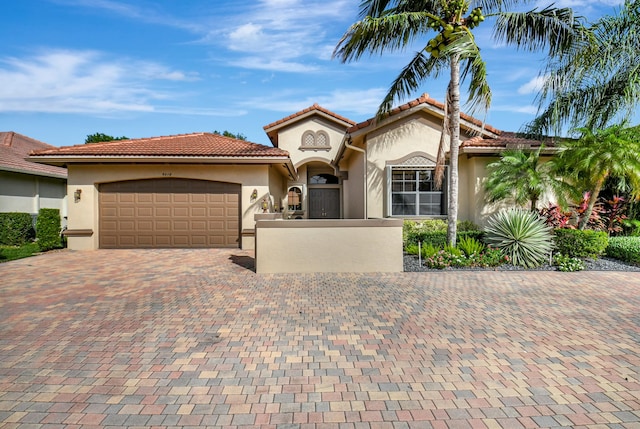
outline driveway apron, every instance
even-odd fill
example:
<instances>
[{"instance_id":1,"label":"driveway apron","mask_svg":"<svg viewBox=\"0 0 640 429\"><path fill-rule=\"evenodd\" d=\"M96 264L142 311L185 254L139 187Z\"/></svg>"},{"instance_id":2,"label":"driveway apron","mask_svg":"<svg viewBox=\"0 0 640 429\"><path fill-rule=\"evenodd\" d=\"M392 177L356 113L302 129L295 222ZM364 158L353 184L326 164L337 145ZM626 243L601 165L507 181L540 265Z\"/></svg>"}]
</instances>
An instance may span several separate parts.
<instances>
[{"instance_id":1,"label":"driveway apron","mask_svg":"<svg viewBox=\"0 0 640 429\"><path fill-rule=\"evenodd\" d=\"M307 274L257 275L253 270L253 253L236 249L174 250L134 250L62 251L0 264L0 428L192 427L337 429L412 428L640 428L640 274L617 272L526 272L470 271L382 274Z\"/></svg>"}]
</instances>

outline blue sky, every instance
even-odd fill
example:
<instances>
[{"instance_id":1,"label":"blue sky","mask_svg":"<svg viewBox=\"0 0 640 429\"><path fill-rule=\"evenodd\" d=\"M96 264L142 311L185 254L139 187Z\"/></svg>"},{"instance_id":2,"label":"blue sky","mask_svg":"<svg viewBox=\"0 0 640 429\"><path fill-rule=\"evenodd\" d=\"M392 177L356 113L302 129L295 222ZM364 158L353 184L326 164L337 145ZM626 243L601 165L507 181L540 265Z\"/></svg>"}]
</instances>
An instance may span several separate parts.
<instances>
[{"instance_id":1,"label":"blue sky","mask_svg":"<svg viewBox=\"0 0 640 429\"><path fill-rule=\"evenodd\" d=\"M331 58L332 51L347 28L356 20L360 0L19 0L2 2L0 38L0 131L14 131L60 147L83 143L86 136L97 132L134 138L218 130L244 134L251 141L269 145L263 126L316 103L358 122L373 116L390 83L421 44L409 48L407 52L365 58L357 63L343 64ZM494 100L485 122L503 130L516 131L535 116L534 101L542 57L496 45L491 39L492 22L488 20L475 31L488 67L488 77ZM571 6L588 19L615 12L623 0L555 1L556 6ZM442 101L447 79L427 80L414 98L425 92Z\"/></svg>"}]
</instances>

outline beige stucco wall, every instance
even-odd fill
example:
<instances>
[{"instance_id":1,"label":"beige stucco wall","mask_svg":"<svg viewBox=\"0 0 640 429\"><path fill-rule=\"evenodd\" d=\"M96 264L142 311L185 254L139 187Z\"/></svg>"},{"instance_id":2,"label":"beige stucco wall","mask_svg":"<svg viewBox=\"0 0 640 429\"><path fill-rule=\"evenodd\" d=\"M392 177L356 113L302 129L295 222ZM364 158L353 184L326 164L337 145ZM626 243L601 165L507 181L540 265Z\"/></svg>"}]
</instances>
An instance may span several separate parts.
<instances>
[{"instance_id":1,"label":"beige stucco wall","mask_svg":"<svg viewBox=\"0 0 640 429\"><path fill-rule=\"evenodd\" d=\"M20 212L24 213L37 214L40 208L52 208L60 210L61 219L67 216L66 180L18 173L6 172L0 172L0 212Z\"/></svg>"},{"instance_id":2,"label":"beige stucco wall","mask_svg":"<svg viewBox=\"0 0 640 429\"><path fill-rule=\"evenodd\" d=\"M440 136L441 122L420 112L416 114L394 122L388 127L383 127L367 135L367 177L369 193L367 207L368 217L388 217L387 209L386 170L387 162L399 160L412 153L424 155L431 159L436 160Z\"/></svg>"},{"instance_id":3,"label":"beige stucco wall","mask_svg":"<svg viewBox=\"0 0 640 429\"><path fill-rule=\"evenodd\" d=\"M386 219L364 220L344 219L342 220L299 220L295 221L273 220L261 220L256 223L256 273L345 272L403 272L402 231L402 221L398 219Z\"/></svg>"},{"instance_id":4,"label":"beige stucco wall","mask_svg":"<svg viewBox=\"0 0 640 429\"><path fill-rule=\"evenodd\" d=\"M459 207L458 220L469 220L480 226L486 226L489 218L497 212L501 210L513 207L516 203L509 200L493 203L489 203L485 201L484 183L487 176L487 165L498 160L497 156L473 156L461 155L459 162L460 177L459 190ZM538 203L538 208L545 206L551 202L557 201L557 199L551 191L542 195ZM550 157L543 157L541 161L546 162ZM524 208L529 209L528 203Z\"/></svg>"},{"instance_id":5,"label":"beige stucco wall","mask_svg":"<svg viewBox=\"0 0 640 429\"><path fill-rule=\"evenodd\" d=\"M272 176L267 165L207 165L173 164L161 165L101 164L103 165L88 164L86 165L70 165L68 169L68 195L70 195L68 211L68 229L73 230L93 230L93 235L86 237L68 237L68 247L75 250L88 250L97 249L99 245L99 215L98 211L99 199L98 184L119 181L168 177L207 180L241 184L241 229L254 229L254 214L262 212L261 205L262 197L270 195L269 181ZM81 201L75 202L73 196L77 189L81 190ZM251 196L255 188L259 197L252 201ZM252 238L246 244L251 249ZM246 243L241 243L244 249Z\"/></svg>"},{"instance_id":6,"label":"beige stucco wall","mask_svg":"<svg viewBox=\"0 0 640 429\"><path fill-rule=\"evenodd\" d=\"M340 168L346 168L348 172L348 179L343 181L344 218L351 219L363 219L366 217L364 208L365 200L365 192L364 185L365 181L364 166L364 154L357 151L353 151L346 164Z\"/></svg>"}]
</instances>

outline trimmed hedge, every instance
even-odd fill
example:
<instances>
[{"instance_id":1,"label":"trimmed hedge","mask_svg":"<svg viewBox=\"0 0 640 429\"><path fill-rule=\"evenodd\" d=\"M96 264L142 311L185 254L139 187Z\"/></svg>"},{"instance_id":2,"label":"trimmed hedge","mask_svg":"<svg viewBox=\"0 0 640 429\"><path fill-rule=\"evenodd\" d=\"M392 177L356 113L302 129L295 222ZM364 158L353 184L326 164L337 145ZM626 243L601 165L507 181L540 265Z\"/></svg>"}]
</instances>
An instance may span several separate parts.
<instances>
[{"instance_id":1,"label":"trimmed hedge","mask_svg":"<svg viewBox=\"0 0 640 429\"><path fill-rule=\"evenodd\" d=\"M640 237L635 237L628 236L624 237L611 237L607 248L606 249L606 255L610 257L634 264L640 264Z\"/></svg>"},{"instance_id":2,"label":"trimmed hedge","mask_svg":"<svg viewBox=\"0 0 640 429\"><path fill-rule=\"evenodd\" d=\"M410 245L416 245L419 241L425 245L430 244L435 247L440 248L444 247L447 243L447 231L420 231L408 236L405 242L405 246ZM465 237L473 238L483 243L484 231L459 231L456 235L458 241Z\"/></svg>"},{"instance_id":3,"label":"trimmed hedge","mask_svg":"<svg viewBox=\"0 0 640 429\"><path fill-rule=\"evenodd\" d=\"M31 214L27 213L21 213L14 212L10 213L0 213L0 245L16 246L20 246L32 240L35 236L35 232L33 228L33 222Z\"/></svg>"},{"instance_id":4,"label":"trimmed hedge","mask_svg":"<svg viewBox=\"0 0 640 429\"><path fill-rule=\"evenodd\" d=\"M585 257L596 258L604 254L609 242L609 238L606 232L602 231L566 229L566 228L554 229L554 239L556 251L566 256L583 258Z\"/></svg>"},{"instance_id":5,"label":"trimmed hedge","mask_svg":"<svg viewBox=\"0 0 640 429\"><path fill-rule=\"evenodd\" d=\"M63 247L60 232L61 219L59 209L53 209L41 208L36 224L36 232L37 244L41 251L45 251Z\"/></svg>"}]
</instances>

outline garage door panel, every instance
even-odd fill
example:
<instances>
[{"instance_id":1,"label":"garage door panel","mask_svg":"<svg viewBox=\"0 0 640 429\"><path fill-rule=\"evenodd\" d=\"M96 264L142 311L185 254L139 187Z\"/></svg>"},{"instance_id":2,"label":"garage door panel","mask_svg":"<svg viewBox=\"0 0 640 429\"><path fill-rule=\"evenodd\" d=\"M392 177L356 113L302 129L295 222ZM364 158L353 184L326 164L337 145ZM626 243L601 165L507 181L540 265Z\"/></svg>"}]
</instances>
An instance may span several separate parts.
<instances>
[{"instance_id":1,"label":"garage door panel","mask_svg":"<svg viewBox=\"0 0 640 429\"><path fill-rule=\"evenodd\" d=\"M190 194L172 194L172 202L177 204L181 204L188 203L191 201Z\"/></svg>"},{"instance_id":2,"label":"garage door panel","mask_svg":"<svg viewBox=\"0 0 640 429\"><path fill-rule=\"evenodd\" d=\"M100 216L104 218L113 217L117 217L117 213L118 213L117 207L102 207L100 211Z\"/></svg>"},{"instance_id":3,"label":"garage door panel","mask_svg":"<svg viewBox=\"0 0 640 429\"><path fill-rule=\"evenodd\" d=\"M154 231L154 226L153 221L143 220L140 220L136 221L136 230L140 232L141 233L150 233Z\"/></svg>"},{"instance_id":4,"label":"garage door panel","mask_svg":"<svg viewBox=\"0 0 640 429\"><path fill-rule=\"evenodd\" d=\"M136 215L138 218L143 217L151 217L153 214L153 207L149 206L143 206L141 207L136 207Z\"/></svg>"},{"instance_id":5,"label":"garage door panel","mask_svg":"<svg viewBox=\"0 0 640 429\"><path fill-rule=\"evenodd\" d=\"M136 193L138 194L134 194L136 202L140 204L151 204L154 202L154 198L152 193Z\"/></svg>"},{"instance_id":6,"label":"garage door panel","mask_svg":"<svg viewBox=\"0 0 640 429\"><path fill-rule=\"evenodd\" d=\"M120 234L117 238L118 245L121 246L130 246L132 247L136 245L136 240L139 236L131 234Z\"/></svg>"},{"instance_id":7,"label":"garage door panel","mask_svg":"<svg viewBox=\"0 0 640 429\"><path fill-rule=\"evenodd\" d=\"M129 206L119 205L117 208L117 213L118 211L117 217L122 219L123 218L134 218L135 216L136 207L134 206ZM118 203L121 204L123 203Z\"/></svg>"},{"instance_id":8,"label":"garage door panel","mask_svg":"<svg viewBox=\"0 0 640 429\"><path fill-rule=\"evenodd\" d=\"M172 217L174 218L178 218L189 219L190 217L190 207L188 206L181 206L177 207L173 207L172 210Z\"/></svg>"},{"instance_id":9,"label":"garage door panel","mask_svg":"<svg viewBox=\"0 0 640 429\"><path fill-rule=\"evenodd\" d=\"M190 209L190 217L195 218L204 218L207 214L207 207L205 206L191 206Z\"/></svg>"},{"instance_id":10,"label":"garage door panel","mask_svg":"<svg viewBox=\"0 0 640 429\"><path fill-rule=\"evenodd\" d=\"M206 221L202 220L204 221L192 221L190 224L191 230L195 232L196 233L202 233L206 232L207 228L207 226Z\"/></svg>"},{"instance_id":11,"label":"garage door panel","mask_svg":"<svg viewBox=\"0 0 640 429\"><path fill-rule=\"evenodd\" d=\"M157 231L161 234L166 234L171 231L171 220L156 220L154 223L154 227L155 231Z\"/></svg>"},{"instance_id":12,"label":"garage door panel","mask_svg":"<svg viewBox=\"0 0 640 429\"><path fill-rule=\"evenodd\" d=\"M116 198L119 203L132 203L136 202L136 194L128 193L122 193L116 196Z\"/></svg>"},{"instance_id":13,"label":"garage door panel","mask_svg":"<svg viewBox=\"0 0 640 429\"><path fill-rule=\"evenodd\" d=\"M171 217L172 211L172 210L171 206L155 206L154 209L154 215L156 218L167 217Z\"/></svg>"},{"instance_id":14,"label":"garage door panel","mask_svg":"<svg viewBox=\"0 0 640 429\"><path fill-rule=\"evenodd\" d=\"M154 202L157 203L163 203L167 204L172 203L172 195L167 193L168 194L162 193L154 193Z\"/></svg>"},{"instance_id":15,"label":"garage door panel","mask_svg":"<svg viewBox=\"0 0 640 429\"><path fill-rule=\"evenodd\" d=\"M180 232L186 232L191 230L191 226L189 221L187 220L174 220L172 224L172 231L177 233Z\"/></svg>"},{"instance_id":16,"label":"garage door panel","mask_svg":"<svg viewBox=\"0 0 640 429\"><path fill-rule=\"evenodd\" d=\"M223 218L225 215L225 211L224 207L209 207L209 217L212 218Z\"/></svg>"},{"instance_id":17,"label":"garage door panel","mask_svg":"<svg viewBox=\"0 0 640 429\"><path fill-rule=\"evenodd\" d=\"M100 186L100 247L107 248L194 247L239 247L239 205L240 185L199 180L167 178L108 183Z\"/></svg>"}]
</instances>

